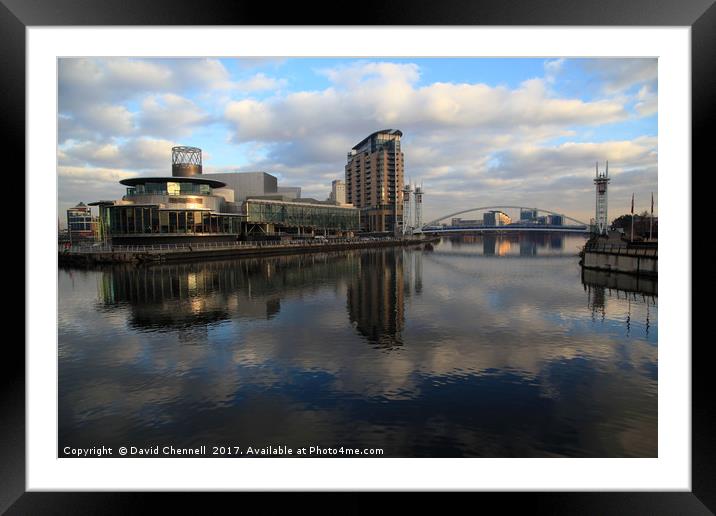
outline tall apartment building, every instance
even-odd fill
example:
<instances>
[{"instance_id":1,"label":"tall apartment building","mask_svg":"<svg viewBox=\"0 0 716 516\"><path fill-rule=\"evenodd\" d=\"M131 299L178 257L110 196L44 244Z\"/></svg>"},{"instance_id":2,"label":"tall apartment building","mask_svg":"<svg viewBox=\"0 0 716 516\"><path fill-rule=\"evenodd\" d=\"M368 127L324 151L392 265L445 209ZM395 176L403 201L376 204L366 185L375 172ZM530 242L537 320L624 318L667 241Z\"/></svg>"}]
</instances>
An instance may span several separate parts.
<instances>
[{"instance_id":1,"label":"tall apartment building","mask_svg":"<svg viewBox=\"0 0 716 516\"><path fill-rule=\"evenodd\" d=\"M347 163L345 169L346 202L361 210L361 224L363 231L376 232L397 232L402 222L402 189L404 181L404 159L400 144L402 132L398 130L386 129L371 134L351 149L347 156Z\"/></svg>"}]
</instances>

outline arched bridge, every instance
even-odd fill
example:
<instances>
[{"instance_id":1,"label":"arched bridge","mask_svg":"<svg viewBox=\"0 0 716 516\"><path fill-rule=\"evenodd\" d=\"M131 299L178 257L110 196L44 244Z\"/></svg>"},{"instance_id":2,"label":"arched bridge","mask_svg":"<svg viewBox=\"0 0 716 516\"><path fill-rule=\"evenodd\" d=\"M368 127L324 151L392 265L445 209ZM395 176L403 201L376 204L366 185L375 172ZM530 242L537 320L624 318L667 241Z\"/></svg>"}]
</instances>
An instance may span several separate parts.
<instances>
[{"instance_id":1,"label":"arched bridge","mask_svg":"<svg viewBox=\"0 0 716 516\"><path fill-rule=\"evenodd\" d=\"M416 229L413 233L445 233L479 231L546 231L544 230L575 232L589 232L589 225L572 217L546 209L531 207L508 205L489 206L466 209L445 215L431 221ZM447 226L440 225L440 221L468 213L480 211L501 211L508 210L529 210L562 218L562 224L548 224L540 223L534 218L528 221L523 221L502 225L489 225L479 224L475 225ZM564 220L573 223L564 225Z\"/></svg>"}]
</instances>

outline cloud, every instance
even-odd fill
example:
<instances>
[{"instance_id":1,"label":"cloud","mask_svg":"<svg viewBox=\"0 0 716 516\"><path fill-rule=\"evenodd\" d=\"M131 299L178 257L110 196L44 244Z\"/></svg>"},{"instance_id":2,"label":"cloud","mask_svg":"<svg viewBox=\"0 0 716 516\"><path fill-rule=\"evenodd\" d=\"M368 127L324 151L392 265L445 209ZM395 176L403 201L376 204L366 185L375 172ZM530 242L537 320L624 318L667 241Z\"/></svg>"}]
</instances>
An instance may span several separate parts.
<instances>
[{"instance_id":1,"label":"cloud","mask_svg":"<svg viewBox=\"0 0 716 516\"><path fill-rule=\"evenodd\" d=\"M135 138L120 144L111 142L101 142L89 141L75 144L71 144L61 147L58 156L60 166L77 166L81 165L90 169L101 167L113 169L121 169L139 171L152 171L163 170L165 175L171 171L171 148L177 144L171 140L144 138Z\"/></svg>"},{"instance_id":2,"label":"cloud","mask_svg":"<svg viewBox=\"0 0 716 516\"><path fill-rule=\"evenodd\" d=\"M267 90L278 89L286 85L287 81L283 79L277 79L269 77L262 73L257 73L252 77L234 82L231 87L237 90L245 92L251 92Z\"/></svg>"},{"instance_id":3,"label":"cloud","mask_svg":"<svg viewBox=\"0 0 716 516\"><path fill-rule=\"evenodd\" d=\"M648 85L644 85L639 91L636 96L637 102L634 107L635 111L642 117L651 115L657 112L658 108L658 96Z\"/></svg>"},{"instance_id":4,"label":"cloud","mask_svg":"<svg viewBox=\"0 0 716 516\"><path fill-rule=\"evenodd\" d=\"M102 103L95 104L87 103L74 110L69 114L60 114L59 119L59 142L63 143L68 140L95 139L110 135L115 136L123 136L128 135L135 131L135 124L134 115L125 106Z\"/></svg>"},{"instance_id":5,"label":"cloud","mask_svg":"<svg viewBox=\"0 0 716 516\"><path fill-rule=\"evenodd\" d=\"M654 58L610 58L606 59L585 59L580 61L584 69L593 76L605 92L612 94L627 90L633 86L647 82L656 82L658 73L658 60Z\"/></svg>"},{"instance_id":6,"label":"cloud","mask_svg":"<svg viewBox=\"0 0 716 516\"><path fill-rule=\"evenodd\" d=\"M154 136L177 137L190 135L195 129L209 122L211 118L192 101L179 95L169 93L161 95L155 95L147 97L142 102L140 115L138 121L141 133Z\"/></svg>"},{"instance_id":7,"label":"cloud","mask_svg":"<svg viewBox=\"0 0 716 516\"><path fill-rule=\"evenodd\" d=\"M528 125L534 127L572 124L595 125L609 123L625 119L627 114L622 104L607 100L588 102L577 99L550 98L541 79L528 80L514 91L502 86L494 87L483 84L434 83L420 88L415 83L419 77L414 66L369 63L364 65L322 71L334 84L323 91L300 92L265 100L245 99L228 103L224 115L233 128L235 142L258 141L275 142L307 138L319 133L352 131L357 136L384 126L400 125L414 131L422 129L465 128L513 129Z\"/></svg>"}]
</instances>

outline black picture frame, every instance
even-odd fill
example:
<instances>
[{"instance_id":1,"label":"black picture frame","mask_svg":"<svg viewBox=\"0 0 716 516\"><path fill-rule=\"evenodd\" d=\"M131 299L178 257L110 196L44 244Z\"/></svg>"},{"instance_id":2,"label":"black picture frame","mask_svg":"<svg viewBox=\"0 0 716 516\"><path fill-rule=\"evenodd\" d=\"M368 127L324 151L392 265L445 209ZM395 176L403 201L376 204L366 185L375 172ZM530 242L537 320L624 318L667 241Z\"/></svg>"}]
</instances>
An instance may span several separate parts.
<instances>
[{"instance_id":1,"label":"black picture frame","mask_svg":"<svg viewBox=\"0 0 716 516\"><path fill-rule=\"evenodd\" d=\"M716 112L716 7L713 0L582 0L502 0L473 2L444 0L438 3L412 0L362 4L346 16L346 5L334 3L312 9L301 3L267 3L206 0L201 2L116 0L0 0L0 94L6 149L11 149L12 171L25 170L25 82L25 29L30 26L130 25L277 25L302 23L314 25L320 20L314 16L319 10L328 25L517 25L691 26L692 114L692 170L705 168L709 147L709 122ZM528 493L483 494L502 503L523 503L533 511L560 514L648 513L653 514L710 514L716 512L716 494L713 480L716 476L714 405L710 398L708 339L691 347L692 367L692 492ZM168 496L149 493L25 493L25 352L17 340L6 340L0 380L0 511L8 514L123 513L140 509L147 500ZM26 228L25 238L31 238L31 228ZM691 342L673 344L689 346Z\"/></svg>"}]
</instances>

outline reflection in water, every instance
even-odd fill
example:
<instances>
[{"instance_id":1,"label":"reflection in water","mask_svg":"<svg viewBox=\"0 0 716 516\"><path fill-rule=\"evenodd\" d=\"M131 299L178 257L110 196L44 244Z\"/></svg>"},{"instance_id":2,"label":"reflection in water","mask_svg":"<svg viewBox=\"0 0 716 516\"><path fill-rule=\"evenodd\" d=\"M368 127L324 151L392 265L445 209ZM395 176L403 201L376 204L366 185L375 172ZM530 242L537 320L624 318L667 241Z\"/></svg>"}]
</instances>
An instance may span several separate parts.
<instances>
[{"instance_id":1,"label":"reflection in water","mask_svg":"<svg viewBox=\"0 0 716 516\"><path fill-rule=\"evenodd\" d=\"M420 249L392 249L141 267L114 267L96 271L62 270L59 277L59 438L61 446L168 444L179 446L232 442L241 445L384 447L386 456L656 456L657 319L656 284L643 300L628 284L628 279L581 274L576 253L582 237L531 235L449 237L428 253Z\"/></svg>"},{"instance_id":2,"label":"reflection in water","mask_svg":"<svg viewBox=\"0 0 716 516\"><path fill-rule=\"evenodd\" d=\"M604 320L606 316L606 298L611 297L627 300L627 310L624 322L628 336L630 333L634 322L643 328L644 334L648 336L650 329L650 308L656 307L658 287L656 278L630 275L621 273L582 269L582 282L588 297L588 306L592 309L592 318L599 317ZM635 310L636 315L644 320L632 320L632 306L644 308L640 310Z\"/></svg>"}]
</instances>

